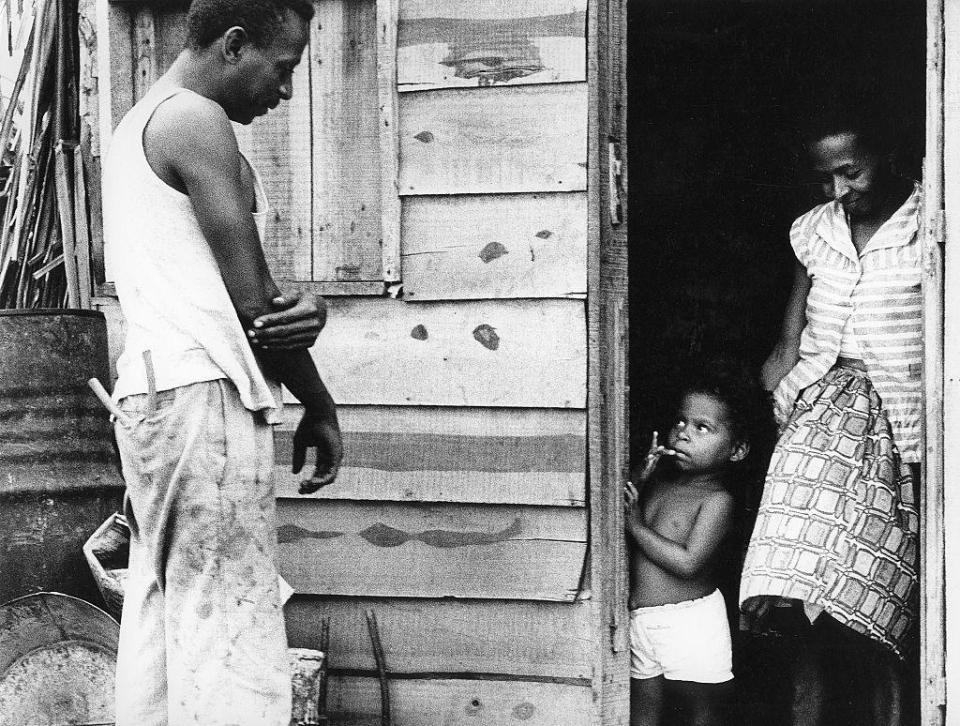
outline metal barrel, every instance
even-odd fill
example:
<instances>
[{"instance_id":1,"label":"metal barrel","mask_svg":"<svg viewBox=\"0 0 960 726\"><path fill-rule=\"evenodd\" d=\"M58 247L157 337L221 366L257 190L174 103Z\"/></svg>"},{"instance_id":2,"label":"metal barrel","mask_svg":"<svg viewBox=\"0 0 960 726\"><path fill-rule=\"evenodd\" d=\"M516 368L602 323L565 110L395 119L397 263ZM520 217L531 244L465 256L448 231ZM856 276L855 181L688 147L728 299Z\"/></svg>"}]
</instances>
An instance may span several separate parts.
<instances>
[{"instance_id":1,"label":"metal barrel","mask_svg":"<svg viewBox=\"0 0 960 726\"><path fill-rule=\"evenodd\" d=\"M0 603L34 592L55 591L77 596L99 605L103 602L84 558L82 545L95 529L121 505L123 484L108 415L86 383L95 376L110 387L105 317L100 312L83 310L0 311Z\"/></svg>"}]
</instances>

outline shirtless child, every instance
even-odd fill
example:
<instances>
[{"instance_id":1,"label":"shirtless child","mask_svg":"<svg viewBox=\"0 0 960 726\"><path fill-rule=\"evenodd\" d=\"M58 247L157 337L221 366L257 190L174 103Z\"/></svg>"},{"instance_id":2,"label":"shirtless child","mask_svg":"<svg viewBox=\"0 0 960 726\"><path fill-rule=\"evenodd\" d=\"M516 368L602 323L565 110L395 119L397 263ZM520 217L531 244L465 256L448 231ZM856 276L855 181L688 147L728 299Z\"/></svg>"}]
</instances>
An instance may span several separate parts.
<instances>
[{"instance_id":1,"label":"shirtless child","mask_svg":"<svg viewBox=\"0 0 960 726\"><path fill-rule=\"evenodd\" d=\"M721 374L686 388L666 446L660 445L655 431L651 446L633 483L625 485L626 526L631 547L631 726L656 725L663 721L665 696L676 700L684 713L683 723L702 725L721 723L722 701L732 679L731 639L723 597L717 587L716 559L721 544L731 528L735 502L727 487L735 464L745 461L750 449L746 417L750 407L737 400L751 395L750 385Z\"/></svg>"}]
</instances>

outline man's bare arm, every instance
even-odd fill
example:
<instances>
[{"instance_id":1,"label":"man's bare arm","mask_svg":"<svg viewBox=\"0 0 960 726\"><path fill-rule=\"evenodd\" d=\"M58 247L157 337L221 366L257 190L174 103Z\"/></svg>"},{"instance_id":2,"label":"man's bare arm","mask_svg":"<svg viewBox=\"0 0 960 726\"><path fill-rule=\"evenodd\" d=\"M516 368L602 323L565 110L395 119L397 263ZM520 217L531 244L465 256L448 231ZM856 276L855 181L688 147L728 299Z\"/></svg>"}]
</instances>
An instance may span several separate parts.
<instances>
[{"instance_id":1,"label":"man's bare arm","mask_svg":"<svg viewBox=\"0 0 960 726\"><path fill-rule=\"evenodd\" d=\"M172 175L181 183L189 197L201 229L211 249L237 314L246 330L258 317L274 311L272 302L280 293L269 272L253 217L242 191L240 157L232 127L226 115L218 105L190 94L178 94L158 108L145 131L145 144L151 164L158 163L160 177ZM305 407L306 412L295 439L295 462L306 446L318 446L318 471L305 487L310 491L332 480L342 456L339 428L334 405L307 350L258 350L258 358L271 376L283 382Z\"/></svg>"},{"instance_id":2,"label":"man's bare arm","mask_svg":"<svg viewBox=\"0 0 960 726\"><path fill-rule=\"evenodd\" d=\"M641 522L639 517L627 517L628 530L646 557L655 564L674 575L684 578L695 578L708 564L728 531L733 509L733 498L725 493L720 493L704 502L697 514L696 520L685 543L681 543L668 539Z\"/></svg>"}]
</instances>

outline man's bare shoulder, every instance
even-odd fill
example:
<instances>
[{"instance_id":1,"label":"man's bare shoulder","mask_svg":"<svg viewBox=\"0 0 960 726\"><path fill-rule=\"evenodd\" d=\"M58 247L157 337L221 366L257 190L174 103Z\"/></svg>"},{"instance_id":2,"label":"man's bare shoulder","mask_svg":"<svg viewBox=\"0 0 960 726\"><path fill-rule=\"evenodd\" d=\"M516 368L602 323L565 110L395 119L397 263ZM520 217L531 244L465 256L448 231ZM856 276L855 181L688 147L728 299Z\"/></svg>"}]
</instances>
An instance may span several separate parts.
<instances>
[{"instance_id":1,"label":"man's bare shoulder","mask_svg":"<svg viewBox=\"0 0 960 726\"><path fill-rule=\"evenodd\" d=\"M224 109L217 103L199 94L187 91L176 93L158 105L147 124L145 131L145 141L158 150L169 149L175 151L192 148L207 149L218 146L235 147L236 141L232 126Z\"/></svg>"},{"instance_id":2,"label":"man's bare shoulder","mask_svg":"<svg viewBox=\"0 0 960 726\"><path fill-rule=\"evenodd\" d=\"M143 132L144 151L148 162L158 176L168 184L182 193L187 193L189 180L220 175L228 175L231 168L239 176L237 141L231 124L223 108L214 101L192 92L181 92L173 95L158 105Z\"/></svg>"}]
</instances>

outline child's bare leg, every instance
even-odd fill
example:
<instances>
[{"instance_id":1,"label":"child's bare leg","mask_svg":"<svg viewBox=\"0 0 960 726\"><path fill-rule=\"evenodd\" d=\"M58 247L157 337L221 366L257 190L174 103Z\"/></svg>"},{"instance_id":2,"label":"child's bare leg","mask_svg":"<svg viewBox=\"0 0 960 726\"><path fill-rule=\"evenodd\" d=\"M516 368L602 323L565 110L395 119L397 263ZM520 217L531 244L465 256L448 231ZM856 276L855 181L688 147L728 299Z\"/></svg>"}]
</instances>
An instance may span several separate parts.
<instances>
[{"instance_id":1,"label":"child's bare leg","mask_svg":"<svg viewBox=\"0 0 960 726\"><path fill-rule=\"evenodd\" d=\"M688 681L668 681L667 689L671 695L676 697L684 715L684 724L688 726L722 726L724 719L725 704L732 689L732 682L714 684Z\"/></svg>"},{"instance_id":2,"label":"child's bare leg","mask_svg":"<svg viewBox=\"0 0 960 726\"><path fill-rule=\"evenodd\" d=\"M630 726L659 726L663 707L664 689L665 680L662 675L651 678L642 679L630 678Z\"/></svg>"}]
</instances>

